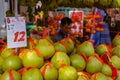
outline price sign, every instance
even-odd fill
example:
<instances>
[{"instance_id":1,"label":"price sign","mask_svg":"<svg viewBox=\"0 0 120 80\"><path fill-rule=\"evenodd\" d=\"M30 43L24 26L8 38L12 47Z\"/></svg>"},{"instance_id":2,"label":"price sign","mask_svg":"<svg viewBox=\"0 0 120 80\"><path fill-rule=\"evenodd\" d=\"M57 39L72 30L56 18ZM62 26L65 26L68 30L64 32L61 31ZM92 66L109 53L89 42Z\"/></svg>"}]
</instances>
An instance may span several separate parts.
<instances>
[{"instance_id":1,"label":"price sign","mask_svg":"<svg viewBox=\"0 0 120 80\"><path fill-rule=\"evenodd\" d=\"M72 27L72 31L75 32L82 32L83 34L83 30L79 28L82 26L83 26L83 15L84 17L83 11L79 10L74 10L76 11L69 11L69 15L73 23L72 22L72 26L76 26L73 28Z\"/></svg>"},{"instance_id":2,"label":"price sign","mask_svg":"<svg viewBox=\"0 0 120 80\"><path fill-rule=\"evenodd\" d=\"M16 17L18 18L14 17L8 17L6 18L6 22L7 36L7 47L10 48L24 47L27 46L26 31L25 21L24 17Z\"/></svg>"}]
</instances>

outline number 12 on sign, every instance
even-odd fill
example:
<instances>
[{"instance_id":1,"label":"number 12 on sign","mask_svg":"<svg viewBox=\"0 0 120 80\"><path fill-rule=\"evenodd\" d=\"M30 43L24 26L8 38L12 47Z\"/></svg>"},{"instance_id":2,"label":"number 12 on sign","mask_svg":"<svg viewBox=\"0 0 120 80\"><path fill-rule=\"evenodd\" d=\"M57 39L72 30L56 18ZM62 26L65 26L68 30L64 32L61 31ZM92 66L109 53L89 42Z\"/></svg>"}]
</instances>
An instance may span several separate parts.
<instances>
[{"instance_id":1,"label":"number 12 on sign","mask_svg":"<svg viewBox=\"0 0 120 80\"><path fill-rule=\"evenodd\" d=\"M20 31L22 32L15 32L14 35L14 42L20 42L25 40L25 31ZM18 37L19 36L21 37Z\"/></svg>"}]
</instances>

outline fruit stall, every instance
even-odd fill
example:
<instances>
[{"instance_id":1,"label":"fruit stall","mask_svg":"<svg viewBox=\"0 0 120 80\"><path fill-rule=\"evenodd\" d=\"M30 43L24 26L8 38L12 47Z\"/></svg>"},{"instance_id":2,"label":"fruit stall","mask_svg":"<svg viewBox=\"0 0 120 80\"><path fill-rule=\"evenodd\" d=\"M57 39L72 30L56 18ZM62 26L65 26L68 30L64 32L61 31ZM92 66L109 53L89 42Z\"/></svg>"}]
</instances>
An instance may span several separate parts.
<instances>
[{"instance_id":1,"label":"fruit stall","mask_svg":"<svg viewBox=\"0 0 120 80\"><path fill-rule=\"evenodd\" d=\"M28 0L18 0L18 14L21 16L15 16L14 14L10 15L10 12L6 13L6 25L7 37L6 35L7 41L0 39L0 80L120 80L120 30L113 30L114 27L120 27L115 21L116 17L119 22L119 15L116 14L115 11L120 11L119 7L120 7L120 0ZM72 24L71 28L70 35L56 42L52 42L51 36L55 35L59 29L61 18L68 17L72 20ZM101 39L95 39L99 37L99 34L105 34L105 32L108 33L110 41ZM78 36L82 38L82 41L79 41L74 38L72 38ZM114 34L113 38L111 38L111 34ZM109 17L112 19L109 21ZM24 12L25 8L27 10ZM104 25L107 24L107 28L106 25Z\"/></svg>"}]
</instances>

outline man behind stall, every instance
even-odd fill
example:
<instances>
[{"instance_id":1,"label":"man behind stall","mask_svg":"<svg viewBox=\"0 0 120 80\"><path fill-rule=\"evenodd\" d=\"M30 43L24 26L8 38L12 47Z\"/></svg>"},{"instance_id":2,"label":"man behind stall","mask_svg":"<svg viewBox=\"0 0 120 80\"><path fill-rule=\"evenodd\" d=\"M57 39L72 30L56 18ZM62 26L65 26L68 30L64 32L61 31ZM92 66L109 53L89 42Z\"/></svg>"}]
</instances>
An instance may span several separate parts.
<instances>
[{"instance_id":1,"label":"man behind stall","mask_svg":"<svg viewBox=\"0 0 120 80\"><path fill-rule=\"evenodd\" d=\"M76 47L82 42L84 41L82 40L86 40L82 38L85 38L80 36L76 37L71 35L70 34L71 29L72 21L70 18L66 17L65 17L61 20L60 29L58 31L55 35L51 36L52 41L55 42L59 41L66 37L70 37L73 41L75 43L75 47Z\"/></svg>"},{"instance_id":2,"label":"man behind stall","mask_svg":"<svg viewBox=\"0 0 120 80\"><path fill-rule=\"evenodd\" d=\"M65 17L61 20L60 29L59 30L55 35L51 36L51 40L52 38L53 42L57 42L57 41L61 40L66 37L69 36L69 32L71 28L71 26L72 20L70 18L66 17Z\"/></svg>"}]
</instances>

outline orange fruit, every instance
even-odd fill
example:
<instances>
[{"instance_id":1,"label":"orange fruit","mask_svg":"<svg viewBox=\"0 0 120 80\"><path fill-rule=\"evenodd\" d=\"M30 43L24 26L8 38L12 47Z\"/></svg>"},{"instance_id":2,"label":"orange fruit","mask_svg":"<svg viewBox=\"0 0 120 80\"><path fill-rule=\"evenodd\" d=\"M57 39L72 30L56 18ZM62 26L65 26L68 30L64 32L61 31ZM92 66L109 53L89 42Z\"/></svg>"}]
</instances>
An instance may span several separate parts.
<instances>
[{"instance_id":1,"label":"orange fruit","mask_svg":"<svg viewBox=\"0 0 120 80\"><path fill-rule=\"evenodd\" d=\"M87 27L86 32L90 32L92 31L88 28Z\"/></svg>"},{"instance_id":2,"label":"orange fruit","mask_svg":"<svg viewBox=\"0 0 120 80\"><path fill-rule=\"evenodd\" d=\"M96 30L92 30L91 33L94 34L96 33Z\"/></svg>"}]
</instances>

